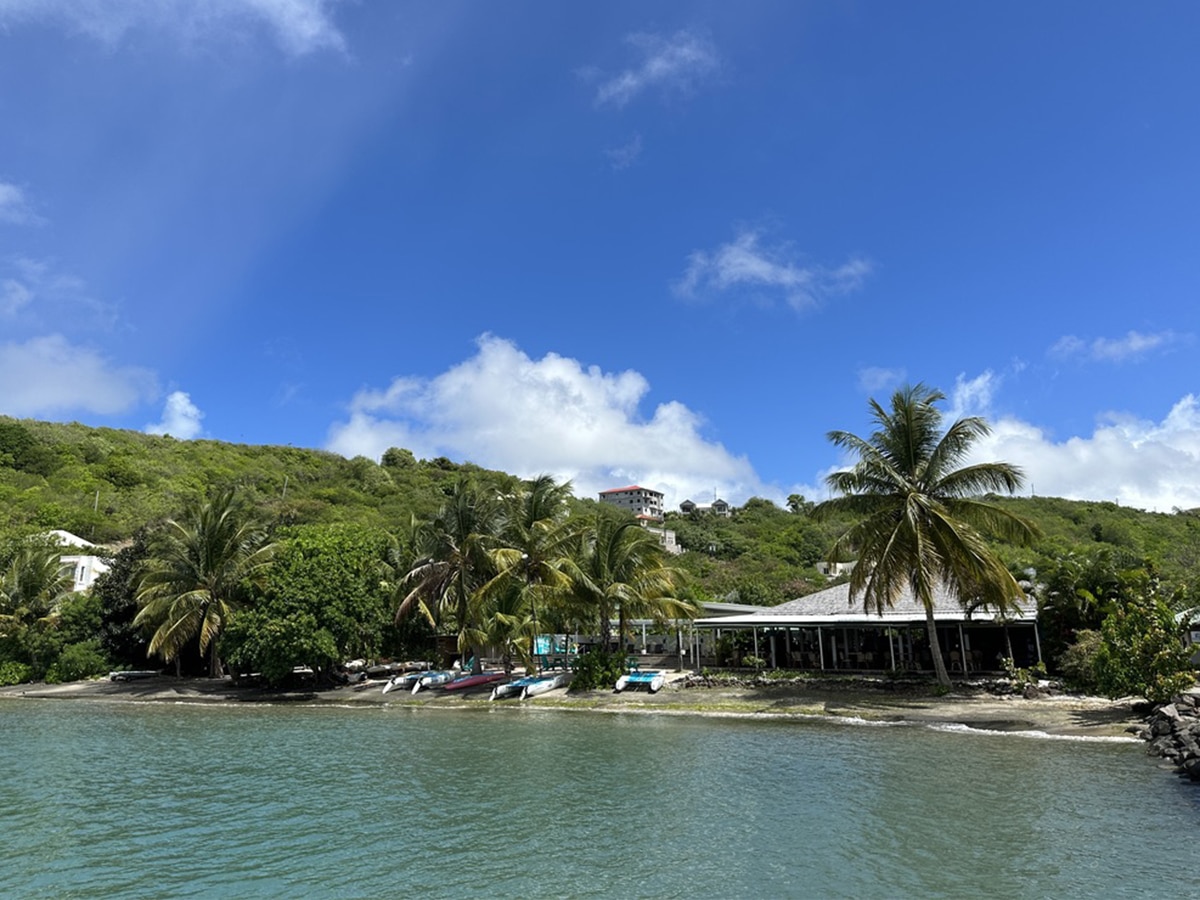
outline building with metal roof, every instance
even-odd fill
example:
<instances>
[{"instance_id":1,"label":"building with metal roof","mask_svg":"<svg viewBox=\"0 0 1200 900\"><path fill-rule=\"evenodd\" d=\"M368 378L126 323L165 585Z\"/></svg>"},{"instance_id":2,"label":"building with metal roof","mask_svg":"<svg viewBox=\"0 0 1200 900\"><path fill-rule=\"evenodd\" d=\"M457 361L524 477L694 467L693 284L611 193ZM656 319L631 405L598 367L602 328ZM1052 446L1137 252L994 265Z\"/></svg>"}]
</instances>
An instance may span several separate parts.
<instances>
[{"instance_id":1,"label":"building with metal roof","mask_svg":"<svg viewBox=\"0 0 1200 900\"><path fill-rule=\"evenodd\" d=\"M904 593L882 612L864 608L861 599L851 601L849 584L845 583L771 607L764 607L749 613L702 618L695 621L696 628L741 636L741 643L771 667L782 668L856 671L933 670L928 640L925 608L910 591ZM1004 658L1012 658L1017 666L1031 666L1042 659L1038 632L1036 602L1027 598L1005 617L980 606L963 603L945 587L934 595L933 611L939 644L949 670L964 673L1001 670Z\"/></svg>"}]
</instances>

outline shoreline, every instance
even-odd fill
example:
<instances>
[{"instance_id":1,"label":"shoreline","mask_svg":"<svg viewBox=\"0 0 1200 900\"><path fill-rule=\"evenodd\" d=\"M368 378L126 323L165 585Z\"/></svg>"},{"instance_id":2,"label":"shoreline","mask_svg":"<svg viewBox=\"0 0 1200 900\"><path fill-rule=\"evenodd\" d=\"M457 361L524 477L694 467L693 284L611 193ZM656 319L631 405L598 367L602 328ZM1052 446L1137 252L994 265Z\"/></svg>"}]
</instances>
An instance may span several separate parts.
<instances>
[{"instance_id":1,"label":"shoreline","mask_svg":"<svg viewBox=\"0 0 1200 900\"><path fill-rule=\"evenodd\" d=\"M273 705L342 706L465 709L538 709L595 712L685 715L720 718L843 722L848 724L911 725L1069 739L1127 740L1142 743L1135 733L1147 723L1131 701L1063 694L1030 699L1016 695L998 695L964 686L939 697L926 689L892 690L866 682L827 684L810 683L698 684L678 675L657 694L599 691L574 694L558 691L527 701L507 700L489 703L487 690L451 696L436 690L419 693L381 694L383 681L358 685L275 691L235 684L227 679L179 678L163 675L142 681L120 682L101 680L54 685L26 684L0 688L0 700L47 699L147 703L240 703Z\"/></svg>"}]
</instances>

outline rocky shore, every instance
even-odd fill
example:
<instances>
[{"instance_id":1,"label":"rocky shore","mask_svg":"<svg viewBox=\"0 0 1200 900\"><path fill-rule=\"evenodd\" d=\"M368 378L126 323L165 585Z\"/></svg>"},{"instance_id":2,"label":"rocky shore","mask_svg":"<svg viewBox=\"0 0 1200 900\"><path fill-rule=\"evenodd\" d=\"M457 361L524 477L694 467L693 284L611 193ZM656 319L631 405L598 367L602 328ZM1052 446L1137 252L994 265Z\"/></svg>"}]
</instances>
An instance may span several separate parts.
<instances>
[{"instance_id":1,"label":"rocky shore","mask_svg":"<svg viewBox=\"0 0 1200 900\"><path fill-rule=\"evenodd\" d=\"M1157 707L1150 715L1144 725L1131 730L1148 743L1148 751L1170 762L1177 773L1193 782L1200 782L1200 697L1190 693L1177 696L1170 703Z\"/></svg>"}]
</instances>

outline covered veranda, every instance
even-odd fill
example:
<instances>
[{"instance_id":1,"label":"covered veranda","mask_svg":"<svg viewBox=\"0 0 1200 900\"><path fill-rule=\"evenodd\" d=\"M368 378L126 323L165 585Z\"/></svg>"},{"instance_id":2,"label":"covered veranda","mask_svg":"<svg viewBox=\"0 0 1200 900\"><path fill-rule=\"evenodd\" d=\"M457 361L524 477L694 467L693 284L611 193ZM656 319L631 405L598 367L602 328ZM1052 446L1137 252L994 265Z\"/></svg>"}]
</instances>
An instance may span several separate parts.
<instances>
[{"instance_id":1,"label":"covered veranda","mask_svg":"<svg viewBox=\"0 0 1200 900\"><path fill-rule=\"evenodd\" d=\"M863 609L861 602L851 605L848 585L842 584L777 606L736 615L704 618L695 621L696 628L713 634L714 640L701 642L714 648L724 635L736 635L733 665L752 655L771 668L845 672L933 671L933 660L928 639L925 608L910 595L904 595L881 614ZM1012 658L1018 667L1029 667L1042 660L1035 605L1028 601L1002 618L985 609L965 607L944 590L935 596L934 617L940 646L948 671L964 674L1002 671L1004 658Z\"/></svg>"}]
</instances>

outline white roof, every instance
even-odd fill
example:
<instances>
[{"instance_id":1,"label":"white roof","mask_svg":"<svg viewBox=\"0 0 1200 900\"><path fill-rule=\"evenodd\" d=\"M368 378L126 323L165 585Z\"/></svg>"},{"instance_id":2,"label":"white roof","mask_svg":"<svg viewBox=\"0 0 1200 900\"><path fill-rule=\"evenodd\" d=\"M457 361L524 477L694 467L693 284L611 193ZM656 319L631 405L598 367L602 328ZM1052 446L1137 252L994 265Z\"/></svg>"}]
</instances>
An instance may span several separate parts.
<instances>
[{"instance_id":1,"label":"white roof","mask_svg":"<svg viewBox=\"0 0 1200 900\"><path fill-rule=\"evenodd\" d=\"M771 607L762 607L752 613L700 619L696 620L697 625L711 627L744 627L836 625L899 625L925 622L925 608L911 592L906 591L881 615L874 610L865 610L861 598L851 603L849 584L842 584ZM934 619L939 622L1001 622L993 611L980 607L968 611L946 588L941 588L934 595ZM1007 619L1014 622L1033 622L1037 617L1036 603L1026 599Z\"/></svg>"},{"instance_id":2,"label":"white roof","mask_svg":"<svg viewBox=\"0 0 1200 900\"><path fill-rule=\"evenodd\" d=\"M57 538L60 543L69 546L85 548L96 546L94 544L65 530L57 529L49 532L48 535Z\"/></svg>"}]
</instances>

